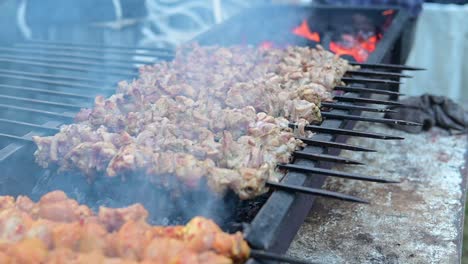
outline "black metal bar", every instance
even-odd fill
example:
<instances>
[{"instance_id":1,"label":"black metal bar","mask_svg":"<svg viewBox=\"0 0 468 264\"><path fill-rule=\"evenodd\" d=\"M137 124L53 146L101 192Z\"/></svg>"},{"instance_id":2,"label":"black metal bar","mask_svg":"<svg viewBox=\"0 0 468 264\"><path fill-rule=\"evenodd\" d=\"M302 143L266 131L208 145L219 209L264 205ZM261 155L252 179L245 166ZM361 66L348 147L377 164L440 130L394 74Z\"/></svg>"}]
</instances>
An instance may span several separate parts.
<instances>
[{"instance_id":1,"label":"black metal bar","mask_svg":"<svg viewBox=\"0 0 468 264\"><path fill-rule=\"evenodd\" d=\"M139 50L165 52L175 52L174 50L166 48L155 48L139 46L117 45L101 45L90 43L77 43L65 42L53 41L33 40L28 40L27 43L45 44L57 46L69 46L84 47L88 47L104 49L122 49Z\"/></svg>"},{"instance_id":2,"label":"black metal bar","mask_svg":"<svg viewBox=\"0 0 468 264\"><path fill-rule=\"evenodd\" d=\"M61 63L81 65L90 66L95 66L107 68L112 68L133 71L136 73L139 66L128 64L115 63L107 62L101 62L89 61L69 59L44 57L30 56L19 56L0 54L0 58L10 59L17 60L15 59L21 60L34 61L50 63Z\"/></svg>"},{"instance_id":3,"label":"black metal bar","mask_svg":"<svg viewBox=\"0 0 468 264\"><path fill-rule=\"evenodd\" d=\"M75 114L65 113L59 113L41 110L33 109L25 107L16 106L12 105L0 104L0 108L8 109L10 110L12 109L16 111L28 112L40 115L57 117L58 118L73 119L75 116Z\"/></svg>"},{"instance_id":4,"label":"black metal bar","mask_svg":"<svg viewBox=\"0 0 468 264\"><path fill-rule=\"evenodd\" d=\"M382 183L400 183L397 181L388 180L374 177L342 172L331 170L314 167L307 167L295 164L278 164L279 169L283 169L297 171L306 173L319 174L341 178L358 180L375 182Z\"/></svg>"},{"instance_id":5,"label":"black metal bar","mask_svg":"<svg viewBox=\"0 0 468 264\"><path fill-rule=\"evenodd\" d=\"M25 91L37 93L42 94L47 94L52 95L69 97L76 98L93 100L95 98L92 96L88 96L79 94L69 93L51 90L42 89L27 87L22 86L10 85L0 84L0 88L1 87L5 89L9 89L19 91Z\"/></svg>"},{"instance_id":6,"label":"black metal bar","mask_svg":"<svg viewBox=\"0 0 468 264\"><path fill-rule=\"evenodd\" d=\"M374 104L391 105L400 106L404 104L398 102L392 101L382 100L366 98L359 97L339 96L334 96L334 99L338 101L344 102L363 103Z\"/></svg>"},{"instance_id":7,"label":"black metal bar","mask_svg":"<svg viewBox=\"0 0 468 264\"><path fill-rule=\"evenodd\" d=\"M412 78L412 76L399 73L392 72L378 71L358 70L351 70L346 72L347 75L360 76L377 76L395 78Z\"/></svg>"},{"instance_id":8,"label":"black metal bar","mask_svg":"<svg viewBox=\"0 0 468 264\"><path fill-rule=\"evenodd\" d=\"M45 63L33 61L15 59L3 58L0 57L0 61L13 63L32 66L36 66L52 68L64 70L78 71L81 72L90 72L90 69L81 67L65 65L55 64ZM134 76L135 74L134 72L130 72L113 70L109 70L93 69L94 74L95 73L100 73L124 77Z\"/></svg>"},{"instance_id":9,"label":"black metal bar","mask_svg":"<svg viewBox=\"0 0 468 264\"><path fill-rule=\"evenodd\" d=\"M334 87L334 90L339 90L348 92L365 93L382 94L389 95L394 95L399 96L404 95L398 92L380 89L367 88L361 87L341 86L338 86Z\"/></svg>"},{"instance_id":10,"label":"black metal bar","mask_svg":"<svg viewBox=\"0 0 468 264\"><path fill-rule=\"evenodd\" d=\"M78 110L84 108L86 108L86 106L84 106L69 104L53 102L40 100L27 98L19 97L14 96L0 95L0 98L8 99L18 101L20 101L32 103L45 105L58 107L69 108Z\"/></svg>"},{"instance_id":11,"label":"black metal bar","mask_svg":"<svg viewBox=\"0 0 468 264\"><path fill-rule=\"evenodd\" d=\"M25 47L0 47L0 51L4 51L18 53L22 54L43 55L47 55L57 57L65 57L81 59L87 59L105 61L123 63L140 64L148 64L155 63L158 59L151 58L143 59L138 59L131 57L124 59L110 58L98 55L93 55L78 53L60 52L45 50L41 50L33 49Z\"/></svg>"},{"instance_id":12,"label":"black metal bar","mask_svg":"<svg viewBox=\"0 0 468 264\"><path fill-rule=\"evenodd\" d=\"M318 154L302 151L297 151L293 152L294 156L311 160L322 161L333 162L338 163L342 163L350 165L364 165L364 163L354 160L342 157L331 155L322 154Z\"/></svg>"},{"instance_id":13,"label":"black metal bar","mask_svg":"<svg viewBox=\"0 0 468 264\"><path fill-rule=\"evenodd\" d=\"M0 137L10 139L10 140L23 142L30 143L34 141L31 139L26 138L18 136L8 134L0 133Z\"/></svg>"},{"instance_id":14,"label":"black metal bar","mask_svg":"<svg viewBox=\"0 0 468 264\"><path fill-rule=\"evenodd\" d=\"M321 102L321 106L324 107L336 109L349 110L354 110L371 112L390 113L396 113L397 111L392 109L382 108L377 108L364 106L354 105L339 103Z\"/></svg>"},{"instance_id":15,"label":"black metal bar","mask_svg":"<svg viewBox=\"0 0 468 264\"><path fill-rule=\"evenodd\" d=\"M427 69L415 67L402 65L390 64L365 63L349 62L349 64L362 67L363 68L374 68L381 69L400 70L407 70L416 71L425 70Z\"/></svg>"},{"instance_id":16,"label":"black metal bar","mask_svg":"<svg viewBox=\"0 0 468 264\"><path fill-rule=\"evenodd\" d=\"M30 123L26 122L16 121L17 120L0 119L0 122L6 123L18 126L23 126L32 128L37 129L53 131L57 132L61 129L57 128L40 125Z\"/></svg>"},{"instance_id":17,"label":"black metal bar","mask_svg":"<svg viewBox=\"0 0 468 264\"><path fill-rule=\"evenodd\" d=\"M342 77L341 80L346 83L363 83L367 84L368 83L387 84L402 84L401 82L392 80L385 79L381 79L363 78L346 77Z\"/></svg>"},{"instance_id":18,"label":"black metal bar","mask_svg":"<svg viewBox=\"0 0 468 264\"><path fill-rule=\"evenodd\" d=\"M29 76L36 77L62 79L66 79L76 81L96 82L103 83L107 83L109 82L102 79L95 79L83 77L71 76L64 75L58 74L53 74L41 73L24 71L10 70L0 69L0 74L7 74L3 76L9 76L8 74L18 75L23 76Z\"/></svg>"},{"instance_id":19,"label":"black metal bar","mask_svg":"<svg viewBox=\"0 0 468 264\"><path fill-rule=\"evenodd\" d=\"M388 140L403 140L404 138L396 136L374 133L357 131L345 129L335 128L329 128L321 126L313 125L308 125L304 128L307 130L314 131L319 133L332 134L346 135L351 136L362 137L379 139ZM297 128L297 124L291 123L288 125L292 128Z\"/></svg>"},{"instance_id":20,"label":"black metal bar","mask_svg":"<svg viewBox=\"0 0 468 264\"><path fill-rule=\"evenodd\" d=\"M250 252L250 257L256 259L272 260L282 262L280 263L299 264L313 264L313 262L311 262L294 258L286 256L260 250L251 249Z\"/></svg>"},{"instance_id":21,"label":"black metal bar","mask_svg":"<svg viewBox=\"0 0 468 264\"><path fill-rule=\"evenodd\" d=\"M324 112L322 112L321 115L326 118L328 119L349 120L354 120L358 121L371 122L389 124L401 125L416 126L422 126L422 124L409 121L393 119L381 118L377 118L360 116L343 114L339 114Z\"/></svg>"},{"instance_id":22,"label":"black metal bar","mask_svg":"<svg viewBox=\"0 0 468 264\"><path fill-rule=\"evenodd\" d=\"M297 186L283 183L279 183L268 181L267 180L266 185L269 187L284 191L298 193L296 192L314 195L327 197L342 200L353 202L364 203L368 203L368 202L360 198L344 194L318 189L301 186Z\"/></svg>"},{"instance_id":23,"label":"black metal bar","mask_svg":"<svg viewBox=\"0 0 468 264\"><path fill-rule=\"evenodd\" d=\"M60 81L56 81L47 79L37 78L24 76L20 76L8 74L4 74L0 73L0 76L6 78L21 80L32 81L34 82L47 84L61 86L68 86L68 88L75 88L73 87L88 89L94 90L98 90L110 92L114 92L115 90L114 88L104 87L98 87L90 85L78 83Z\"/></svg>"},{"instance_id":24,"label":"black metal bar","mask_svg":"<svg viewBox=\"0 0 468 264\"><path fill-rule=\"evenodd\" d=\"M124 55L137 56L156 58L173 58L175 54L166 52L161 52L141 53L128 51L116 50L104 50L99 48L79 47L52 46L45 44L24 44L15 44L16 47L24 47L37 48L53 50L67 50L79 52L103 53Z\"/></svg>"},{"instance_id":25,"label":"black metal bar","mask_svg":"<svg viewBox=\"0 0 468 264\"><path fill-rule=\"evenodd\" d=\"M312 138L296 138L308 145L315 146L325 147L341 149L353 151L370 152L378 152L375 150L371 149L352 145L343 143L332 142L328 141L317 140Z\"/></svg>"}]
</instances>

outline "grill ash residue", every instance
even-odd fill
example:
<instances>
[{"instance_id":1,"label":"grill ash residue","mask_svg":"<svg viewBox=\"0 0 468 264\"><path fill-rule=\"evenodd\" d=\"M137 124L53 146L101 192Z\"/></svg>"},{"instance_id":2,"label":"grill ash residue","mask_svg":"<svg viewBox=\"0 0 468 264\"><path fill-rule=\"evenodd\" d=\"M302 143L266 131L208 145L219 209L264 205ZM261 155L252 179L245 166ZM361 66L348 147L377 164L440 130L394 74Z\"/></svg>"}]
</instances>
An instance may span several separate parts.
<instances>
[{"instance_id":1,"label":"grill ash residue","mask_svg":"<svg viewBox=\"0 0 468 264\"><path fill-rule=\"evenodd\" d=\"M135 177L129 177L124 180L120 178L99 177L91 183L82 175L78 173L69 173L63 174L55 173L50 170L45 170L39 178L29 197L36 201L45 193L55 190L63 190L71 198L75 199L79 202L87 205L97 212L100 206L111 207L124 207L136 203L141 203L149 212L149 220L150 224L167 225L185 224L195 216L203 216L211 218L221 225L224 230L233 232L242 230L243 224L251 221L266 201L269 194L262 195L255 199L242 201L235 194L231 192L223 197L216 196L213 192L209 191L203 182L199 188L188 188L177 182L170 183L170 188L159 188L147 181L145 176Z\"/></svg>"},{"instance_id":2,"label":"grill ash residue","mask_svg":"<svg viewBox=\"0 0 468 264\"><path fill-rule=\"evenodd\" d=\"M291 255L322 263L459 263L459 241L461 232L463 209L463 193L466 189L461 170L465 162L464 156L468 146L466 135L450 136L440 129L434 128L429 132L420 134L412 134L390 129L383 125L360 123L356 125L356 130L390 134L405 137L403 141L390 141L356 138L349 138L348 143L376 149L379 153L368 153L344 151L342 156L365 162L366 166L340 166L339 170L402 181L398 184L381 184L339 179L328 177L324 188L334 191L355 195L370 201L370 205L360 205L321 198L317 198L314 208L298 233L289 250Z\"/></svg>"}]
</instances>

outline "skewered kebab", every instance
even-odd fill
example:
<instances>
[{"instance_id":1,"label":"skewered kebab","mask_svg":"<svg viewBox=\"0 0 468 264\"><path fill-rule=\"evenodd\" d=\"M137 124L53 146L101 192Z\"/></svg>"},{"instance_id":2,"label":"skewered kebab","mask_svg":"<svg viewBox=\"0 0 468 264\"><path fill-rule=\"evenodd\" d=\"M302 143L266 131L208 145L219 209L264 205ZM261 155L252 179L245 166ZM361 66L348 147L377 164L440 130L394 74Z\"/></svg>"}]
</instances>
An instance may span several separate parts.
<instances>
[{"instance_id":1,"label":"skewered kebab","mask_svg":"<svg viewBox=\"0 0 468 264\"><path fill-rule=\"evenodd\" d=\"M78 204L75 200L69 199L62 191L55 191L45 195L36 203L23 196L16 198L5 196L0 197L0 235L2 239L0 243L0 263L7 263L191 263L243 263L250 256L250 249L240 232L232 235L224 233L215 223L210 220L199 217L194 218L185 226L173 226L169 227L153 226L146 223L147 212L141 205L136 204L126 208L116 209L101 207L98 214L94 214L88 207Z\"/></svg>"},{"instance_id":2,"label":"skewered kebab","mask_svg":"<svg viewBox=\"0 0 468 264\"><path fill-rule=\"evenodd\" d=\"M112 208L100 207L97 215L86 206L80 205L61 191L54 191L46 194L36 203L25 196L20 196L16 199L10 196L0 196L0 263L11 264L15 263L34 264L38 263L55 264L69 263L84 264L92 263L101 264L135 264L139 263L152 264L179 263L196 264L230 264L243 263L249 258L284 260L290 263L307 263L307 262L257 250L251 249L239 231L234 234L224 233L213 221L200 217L193 218L184 226L152 226L145 221L149 213L139 203L123 208Z\"/></svg>"},{"instance_id":3,"label":"skewered kebab","mask_svg":"<svg viewBox=\"0 0 468 264\"><path fill-rule=\"evenodd\" d=\"M119 93L106 100L97 97L95 109L81 111L77 116L78 124L63 127L61 132L54 137L34 138L39 147L36 156L40 165L47 167L49 162L58 163L62 170L77 168L88 174L105 170L110 177L125 171L145 170L148 174L159 175L172 173L187 184L195 185L201 176L207 176L210 187L220 193L227 188L234 189L241 198L249 198L266 191L265 181L278 181L280 175L276 170L276 164L288 162L292 152L300 145L300 141L294 140L286 120L278 120L263 113L256 114L256 108L276 115L282 114L299 124L301 136L305 134L304 128L310 120L319 118L319 110L314 101L318 104L329 96L329 92L340 80L335 76L343 75L347 69L346 62L325 51L302 48L287 50L282 56L280 51L270 51L263 53L253 49L243 52L221 48L196 48L188 53L177 57L174 62L157 64L153 67L143 67L140 79L131 84L122 83ZM262 140L262 135L251 135L246 133L264 120L254 120L260 116L266 120L275 120L268 129L272 131L279 127L275 141ZM229 100L234 97L232 90L243 86L249 89L236 93L254 101ZM228 109L233 102L245 109ZM305 65L301 56L313 62ZM264 90L256 89L256 84L263 84ZM209 64L212 71L210 75L205 71ZM298 87L309 92L298 94ZM177 143L167 144L167 137ZM318 69L316 74L307 67ZM254 103L254 109L246 105ZM266 96L258 93L251 95L259 90ZM220 141L226 146L223 151ZM283 96L290 100L279 100ZM320 62L326 66L320 69ZM233 56L234 51L240 55ZM310 105L315 106L311 112ZM150 143L145 146L147 139Z\"/></svg>"}]
</instances>

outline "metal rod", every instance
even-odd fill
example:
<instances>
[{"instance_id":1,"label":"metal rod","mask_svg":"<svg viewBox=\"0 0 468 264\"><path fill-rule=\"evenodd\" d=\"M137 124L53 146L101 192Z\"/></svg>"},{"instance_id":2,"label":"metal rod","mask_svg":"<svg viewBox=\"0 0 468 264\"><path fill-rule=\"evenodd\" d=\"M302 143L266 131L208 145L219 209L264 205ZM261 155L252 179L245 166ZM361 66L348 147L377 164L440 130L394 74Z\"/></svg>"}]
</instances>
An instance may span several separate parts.
<instances>
[{"instance_id":1,"label":"metal rod","mask_svg":"<svg viewBox=\"0 0 468 264\"><path fill-rule=\"evenodd\" d=\"M26 65L33 66L38 66L58 69L63 70L67 70L83 72L90 72L90 69L81 67L65 65L55 64L54 64L32 61L15 59L3 58L0 57L0 61L13 63ZM93 72L96 73L100 73L124 77L134 76L135 74L134 72L130 72L113 70L109 70L93 69L92 73Z\"/></svg>"},{"instance_id":2,"label":"metal rod","mask_svg":"<svg viewBox=\"0 0 468 264\"><path fill-rule=\"evenodd\" d=\"M395 113L398 111L394 110L385 108L377 108L364 106L345 104L341 103L337 103L321 102L321 106L330 108L348 110L355 110L371 112L390 113Z\"/></svg>"},{"instance_id":3,"label":"metal rod","mask_svg":"<svg viewBox=\"0 0 468 264\"><path fill-rule=\"evenodd\" d=\"M370 152L378 152L375 150L371 149L352 145L343 143L332 142L328 141L323 141L312 139L300 137L296 139L301 140L301 141L308 145L314 146L327 147L341 149L353 151Z\"/></svg>"},{"instance_id":4,"label":"metal rod","mask_svg":"<svg viewBox=\"0 0 468 264\"><path fill-rule=\"evenodd\" d=\"M72 97L91 100L95 98L92 96L88 96L79 94L69 93L57 91L42 89L26 87L21 86L11 85L0 84L0 88L1 87L5 89L8 89L20 91L25 91L37 93L41 94L47 94L59 96Z\"/></svg>"},{"instance_id":5,"label":"metal rod","mask_svg":"<svg viewBox=\"0 0 468 264\"><path fill-rule=\"evenodd\" d=\"M400 78L412 78L412 76L399 73L392 72L378 71L358 70L350 70L345 73L347 74L359 76L379 76L383 77Z\"/></svg>"},{"instance_id":6,"label":"metal rod","mask_svg":"<svg viewBox=\"0 0 468 264\"><path fill-rule=\"evenodd\" d=\"M24 76L19 76L7 74L4 74L0 73L0 76L6 78L20 80L37 82L38 83L42 83L60 86L69 86L66 88L70 88L74 89L79 88L87 89L104 91L109 92L115 92L115 88L102 87L98 87L90 85L78 83L59 81L53 81L46 79L37 78Z\"/></svg>"},{"instance_id":7,"label":"metal rod","mask_svg":"<svg viewBox=\"0 0 468 264\"><path fill-rule=\"evenodd\" d=\"M0 51L4 51L18 53L22 54L43 55L47 55L57 57L65 57L81 59L87 59L105 61L122 63L143 64L152 64L158 61L152 58L142 59L138 59L131 57L124 59L110 58L99 55L93 55L78 53L74 53L45 50L41 50L33 49L25 47L0 47Z\"/></svg>"},{"instance_id":8,"label":"metal rod","mask_svg":"<svg viewBox=\"0 0 468 264\"><path fill-rule=\"evenodd\" d=\"M78 110L83 108L87 108L87 106L83 106L70 104L53 102L40 100L27 98L12 96L4 95L0 95L0 98L8 99L18 101L22 101L31 103L40 104L51 106L59 107L76 109Z\"/></svg>"},{"instance_id":9,"label":"metal rod","mask_svg":"<svg viewBox=\"0 0 468 264\"><path fill-rule=\"evenodd\" d=\"M0 74L7 74L4 76L8 76L8 74L18 75L22 76L26 75L27 76L47 78L65 79L77 81L95 82L104 83L109 83L109 82L102 79L97 79L83 77L71 76L64 75L58 74L53 74L41 73L24 71L10 70L8 70L0 69Z\"/></svg>"},{"instance_id":10,"label":"metal rod","mask_svg":"<svg viewBox=\"0 0 468 264\"><path fill-rule=\"evenodd\" d=\"M0 137L6 138L11 140L25 142L30 143L34 141L31 139L26 138L18 136L8 134L0 133Z\"/></svg>"},{"instance_id":11,"label":"metal rod","mask_svg":"<svg viewBox=\"0 0 468 264\"><path fill-rule=\"evenodd\" d=\"M341 86L337 86L333 88L335 89L333 90L339 90L349 92L357 92L378 94L393 95L401 96L402 94L398 92L380 89L367 88L361 87Z\"/></svg>"},{"instance_id":12,"label":"metal rod","mask_svg":"<svg viewBox=\"0 0 468 264\"><path fill-rule=\"evenodd\" d=\"M3 119L0 118L0 122L11 124L19 126L23 126L37 129L48 130L55 131L55 132L59 131L59 128L50 127L41 125L34 124L26 122L17 121L13 120Z\"/></svg>"},{"instance_id":13,"label":"metal rod","mask_svg":"<svg viewBox=\"0 0 468 264\"><path fill-rule=\"evenodd\" d=\"M346 158L332 155L320 154L311 153L303 151L294 151L293 154L296 157L304 158L306 159L320 161L325 161L329 162L342 163L350 165L363 165L365 164L358 161Z\"/></svg>"},{"instance_id":14,"label":"metal rod","mask_svg":"<svg viewBox=\"0 0 468 264\"><path fill-rule=\"evenodd\" d=\"M23 47L38 48L52 50L67 50L81 52L101 53L105 53L123 55L138 56L156 58L173 58L175 54L166 52L160 52L142 53L129 51L115 50L104 50L99 48L81 47L72 47L58 46L43 44L39 44L27 43L25 44L16 44L15 47Z\"/></svg>"},{"instance_id":15,"label":"metal rod","mask_svg":"<svg viewBox=\"0 0 468 264\"><path fill-rule=\"evenodd\" d=\"M101 62L89 61L69 59L58 58L42 57L32 56L34 57L28 56L17 56L19 55L14 56L2 54L0 54L0 58L13 59L33 61L52 63L61 63L81 65L90 66L95 66L107 68L113 68L133 71L137 72L139 66L128 64L115 63L105 62Z\"/></svg>"},{"instance_id":16,"label":"metal rod","mask_svg":"<svg viewBox=\"0 0 468 264\"><path fill-rule=\"evenodd\" d=\"M362 203L368 204L368 202L367 201L360 198L344 194L329 191L318 189L301 186L292 185L283 183L279 183L275 182L267 181L266 184L269 187L284 191L296 193L298 192L301 193L314 195L327 197L346 201Z\"/></svg>"},{"instance_id":17,"label":"metal rod","mask_svg":"<svg viewBox=\"0 0 468 264\"><path fill-rule=\"evenodd\" d=\"M42 114L40 115L59 117L57 118L73 119L75 116L75 114L63 113L59 113L41 110L33 109L25 107L16 106L12 105L0 104L0 108L13 109L17 111L29 112L37 114Z\"/></svg>"},{"instance_id":18,"label":"metal rod","mask_svg":"<svg viewBox=\"0 0 468 264\"><path fill-rule=\"evenodd\" d=\"M294 258L283 255L281 255L274 253L264 251L260 250L251 249L250 252L250 257L256 259L261 259L277 261L282 263L297 264L313 264L313 262L311 262Z\"/></svg>"},{"instance_id":19,"label":"metal rod","mask_svg":"<svg viewBox=\"0 0 468 264\"><path fill-rule=\"evenodd\" d=\"M374 133L357 131L345 129L335 128L328 128L320 126L314 125L308 125L304 128L307 130L314 131L318 133L333 134L346 135L351 136L362 137L379 139L388 140L403 140L404 138L396 136ZM297 124L291 123L288 125L292 128L297 128Z\"/></svg>"},{"instance_id":20,"label":"metal rod","mask_svg":"<svg viewBox=\"0 0 468 264\"><path fill-rule=\"evenodd\" d=\"M155 48L138 46L118 45L104 45L89 43L76 43L66 42L52 41L46 40L48 41L40 40L29 40L26 42L31 43L43 44L54 45L64 46L89 47L105 49L123 49L138 50L157 51L162 52L160 51L169 52L174 52L174 50L166 48Z\"/></svg>"},{"instance_id":21,"label":"metal rod","mask_svg":"<svg viewBox=\"0 0 468 264\"><path fill-rule=\"evenodd\" d=\"M399 183L398 181L388 180L374 177L355 174L336 171L325 169L313 167L306 167L301 165L293 164L278 164L279 169L284 169L292 171L297 171L307 173L318 174L336 177L348 179L367 181L382 183Z\"/></svg>"},{"instance_id":22,"label":"metal rod","mask_svg":"<svg viewBox=\"0 0 468 264\"><path fill-rule=\"evenodd\" d=\"M383 100L364 98L359 97L339 96L334 96L334 99L338 101L345 102L361 103L374 104L390 105L399 106L403 105L403 104L398 102L392 101Z\"/></svg>"},{"instance_id":23,"label":"metal rod","mask_svg":"<svg viewBox=\"0 0 468 264\"><path fill-rule=\"evenodd\" d=\"M321 115L327 119L346 120L352 120L368 122L380 123L389 124L399 125L418 126L422 126L422 124L414 122L402 120L392 119L382 118L378 118L359 116L354 115L338 114L326 112L322 112Z\"/></svg>"},{"instance_id":24,"label":"metal rod","mask_svg":"<svg viewBox=\"0 0 468 264\"><path fill-rule=\"evenodd\" d=\"M401 82L392 80L385 79L381 79L363 78L346 77L342 77L341 80L347 83L369 83L388 84L402 84Z\"/></svg>"},{"instance_id":25,"label":"metal rod","mask_svg":"<svg viewBox=\"0 0 468 264\"><path fill-rule=\"evenodd\" d=\"M407 70L416 71L425 70L427 69L415 67L402 65L390 64L373 64L365 63L349 62L350 65L360 66L363 68L374 68L381 69L400 70Z\"/></svg>"}]
</instances>

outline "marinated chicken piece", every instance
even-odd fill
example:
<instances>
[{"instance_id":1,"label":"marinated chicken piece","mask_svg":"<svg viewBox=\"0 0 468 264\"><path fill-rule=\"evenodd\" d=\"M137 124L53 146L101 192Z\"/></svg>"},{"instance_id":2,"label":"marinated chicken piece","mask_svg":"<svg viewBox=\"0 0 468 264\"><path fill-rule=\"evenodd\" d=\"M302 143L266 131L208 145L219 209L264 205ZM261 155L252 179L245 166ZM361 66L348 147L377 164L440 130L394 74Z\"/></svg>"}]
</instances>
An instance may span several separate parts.
<instances>
[{"instance_id":1,"label":"marinated chicken piece","mask_svg":"<svg viewBox=\"0 0 468 264\"><path fill-rule=\"evenodd\" d=\"M0 196L0 201L5 201L9 204L0 208L0 263L53 264L63 264L67 263L78 264L98 263L107 264L150 264L158 263L162 264L171 263L204 264L243 263L249 258L250 250L241 233L229 234L223 232L213 221L200 217L195 217L185 226L152 226L146 223L147 212L139 203L125 208L100 208L99 215L95 215L90 209L67 197L63 192L57 191L45 195L36 203L24 197L15 198ZM62 212L65 201L75 209L79 208L89 214L82 214L79 219L70 220L69 213L64 217L52 217L48 214L44 215L37 209L45 205Z\"/></svg>"}]
</instances>

